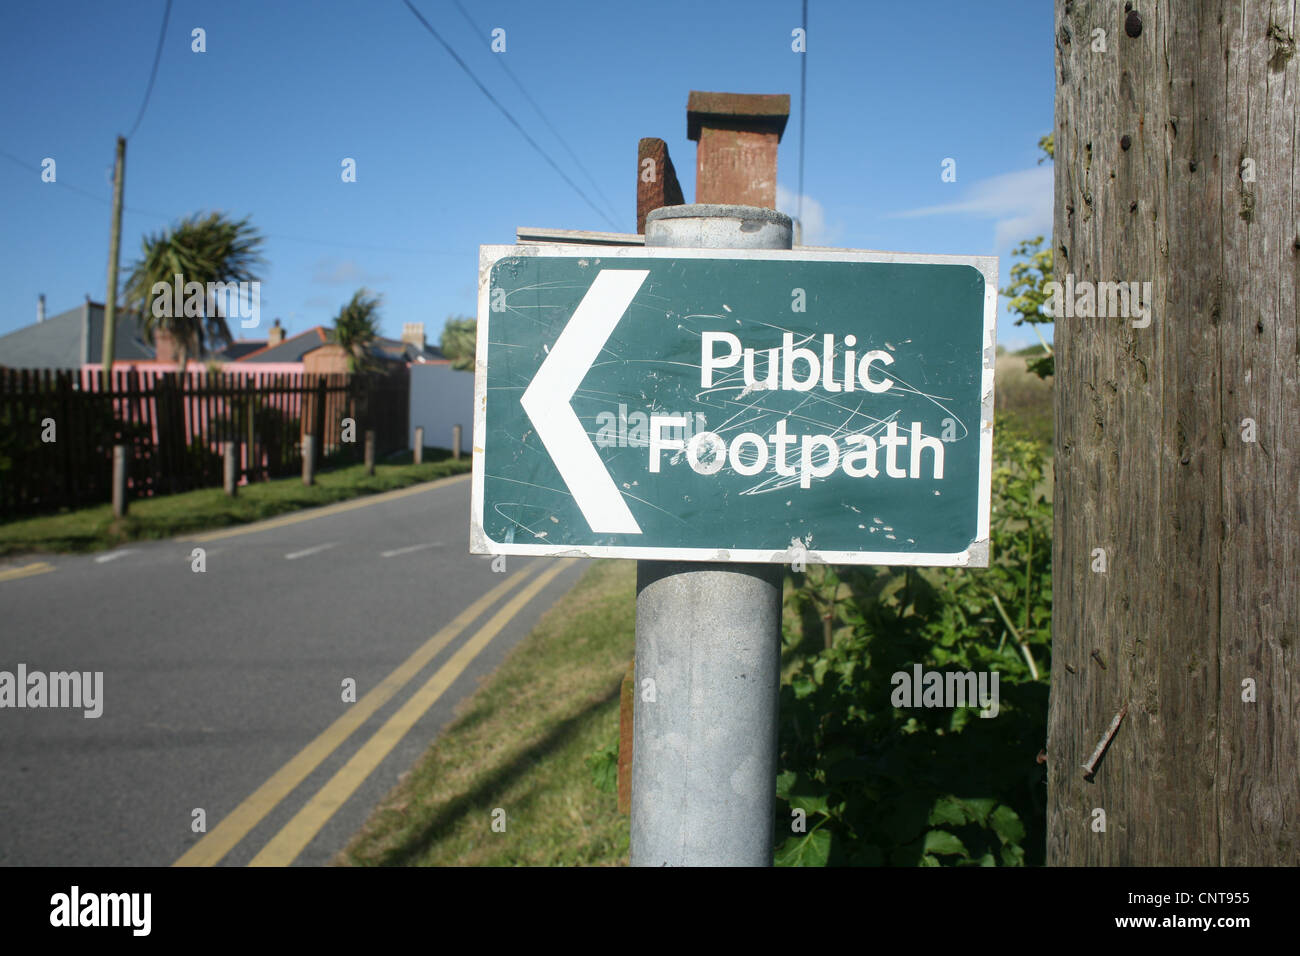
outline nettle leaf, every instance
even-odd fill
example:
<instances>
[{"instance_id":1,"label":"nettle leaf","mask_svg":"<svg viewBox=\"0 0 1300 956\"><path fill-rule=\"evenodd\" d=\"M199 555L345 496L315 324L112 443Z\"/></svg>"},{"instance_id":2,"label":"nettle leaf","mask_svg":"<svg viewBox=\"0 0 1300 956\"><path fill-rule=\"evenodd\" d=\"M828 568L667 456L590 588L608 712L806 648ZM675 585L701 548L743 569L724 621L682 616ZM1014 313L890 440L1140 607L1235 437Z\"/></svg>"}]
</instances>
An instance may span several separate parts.
<instances>
[{"instance_id":1,"label":"nettle leaf","mask_svg":"<svg viewBox=\"0 0 1300 956\"><path fill-rule=\"evenodd\" d=\"M968 815L968 820L978 824L983 827L988 825L988 817L997 805L996 798L973 798L960 801Z\"/></svg>"},{"instance_id":2,"label":"nettle leaf","mask_svg":"<svg viewBox=\"0 0 1300 956\"><path fill-rule=\"evenodd\" d=\"M802 836L788 838L776 852L774 862L776 866L825 866L830 853L831 835L826 829L819 829Z\"/></svg>"},{"instance_id":3,"label":"nettle leaf","mask_svg":"<svg viewBox=\"0 0 1300 956\"><path fill-rule=\"evenodd\" d=\"M1011 807L1002 804L992 814L990 820L992 827L1004 844L1018 844L1025 837L1025 829L1019 817Z\"/></svg>"},{"instance_id":4,"label":"nettle leaf","mask_svg":"<svg viewBox=\"0 0 1300 956\"><path fill-rule=\"evenodd\" d=\"M967 822L967 813L961 802L953 796L947 796L939 799L932 809L928 821L931 826L939 825L960 826Z\"/></svg>"},{"instance_id":5,"label":"nettle leaf","mask_svg":"<svg viewBox=\"0 0 1300 956\"><path fill-rule=\"evenodd\" d=\"M967 851L961 840L952 833L942 830L931 830L925 836L923 847L925 854L952 855L968 856Z\"/></svg>"},{"instance_id":6,"label":"nettle leaf","mask_svg":"<svg viewBox=\"0 0 1300 956\"><path fill-rule=\"evenodd\" d=\"M586 758L585 762L591 774L593 783L597 789L603 792L610 793L617 791L618 763L618 753L619 747L617 743L598 749Z\"/></svg>"},{"instance_id":7,"label":"nettle leaf","mask_svg":"<svg viewBox=\"0 0 1300 956\"><path fill-rule=\"evenodd\" d=\"M789 804L792 808L805 810L808 815L816 813L825 814L829 813L827 798L823 795L795 795L787 798Z\"/></svg>"},{"instance_id":8,"label":"nettle leaf","mask_svg":"<svg viewBox=\"0 0 1300 956\"><path fill-rule=\"evenodd\" d=\"M796 772L787 770L778 774L776 778L776 796L784 800L788 798L789 794L798 776Z\"/></svg>"}]
</instances>

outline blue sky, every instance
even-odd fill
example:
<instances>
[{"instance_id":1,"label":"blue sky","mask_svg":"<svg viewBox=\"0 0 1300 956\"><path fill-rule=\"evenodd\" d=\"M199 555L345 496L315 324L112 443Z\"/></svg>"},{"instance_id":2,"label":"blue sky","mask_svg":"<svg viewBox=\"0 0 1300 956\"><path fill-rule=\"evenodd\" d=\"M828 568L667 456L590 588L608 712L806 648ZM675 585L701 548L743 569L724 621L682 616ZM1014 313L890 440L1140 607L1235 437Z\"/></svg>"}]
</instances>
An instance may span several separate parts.
<instances>
[{"instance_id":1,"label":"blue sky","mask_svg":"<svg viewBox=\"0 0 1300 956\"><path fill-rule=\"evenodd\" d=\"M799 0L546 0L461 0L477 31L450 0L412 0L479 78L598 206L613 205L613 227L544 162L399 0L284 2L174 0L150 105L128 147L121 263L129 268L144 237L191 213L216 209L250 220L265 236L261 325L278 316L291 333L329 322L362 284L383 294L383 328L395 337L404 322L422 321L434 342L449 314L474 314L478 245L513 242L516 226L634 231L637 142L647 135L666 139L688 201L694 198L695 144L686 138L686 101L689 90L792 94L792 113L779 153L780 207L792 213L798 184L800 55L791 51L791 30L800 24ZM932 0L923 4L809 0L804 188L805 242L924 253L997 254L1004 287L1017 241L1051 231L1051 166L1038 164L1037 140L1053 128L1052 7L1042 0ZM0 154L0 335L34 322L37 294L45 292L50 315L105 296L114 140L137 120L153 61L165 0L52 3L5 5L0 17L0 110L6 118ZM503 58L586 168L580 169L501 67ZM1037 340L1031 329L1013 327L1002 302L998 341L1012 348ZM57 183L40 182L44 158L56 160ZM492 29L505 29L506 53L490 51ZM356 159L356 183L342 182L342 159ZM206 53L191 51L191 30L206 31ZM956 182L941 181L943 159L956 160Z\"/></svg>"}]
</instances>

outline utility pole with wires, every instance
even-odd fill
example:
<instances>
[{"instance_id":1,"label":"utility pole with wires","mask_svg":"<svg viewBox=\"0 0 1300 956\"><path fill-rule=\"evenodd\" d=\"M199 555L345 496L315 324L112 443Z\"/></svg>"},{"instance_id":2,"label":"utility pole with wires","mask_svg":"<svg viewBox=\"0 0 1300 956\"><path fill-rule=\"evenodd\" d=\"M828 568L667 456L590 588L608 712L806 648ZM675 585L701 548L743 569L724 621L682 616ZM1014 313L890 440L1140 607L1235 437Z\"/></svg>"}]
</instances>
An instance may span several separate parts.
<instances>
[{"instance_id":1,"label":"utility pole with wires","mask_svg":"<svg viewBox=\"0 0 1300 956\"><path fill-rule=\"evenodd\" d=\"M150 75L142 103L135 121L126 137L117 136L109 259L102 342L102 365L105 375L111 374L115 351L115 338L117 319L117 294L120 263L120 243L124 185L126 140L137 132L146 113L156 78L172 4L172 0L167 0L165 7Z\"/></svg>"}]
</instances>

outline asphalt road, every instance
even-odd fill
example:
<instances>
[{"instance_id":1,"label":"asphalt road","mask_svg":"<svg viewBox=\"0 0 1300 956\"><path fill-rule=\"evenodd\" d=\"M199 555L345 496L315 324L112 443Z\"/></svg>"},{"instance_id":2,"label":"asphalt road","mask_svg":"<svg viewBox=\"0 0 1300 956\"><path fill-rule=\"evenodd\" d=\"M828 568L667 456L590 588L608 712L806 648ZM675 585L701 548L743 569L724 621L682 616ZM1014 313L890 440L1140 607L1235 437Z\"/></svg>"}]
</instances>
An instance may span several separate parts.
<instances>
[{"instance_id":1,"label":"asphalt road","mask_svg":"<svg viewBox=\"0 0 1300 956\"><path fill-rule=\"evenodd\" d=\"M0 865L325 864L451 719L459 704L578 578L584 562L511 558L504 573L493 572L489 559L467 554L470 483L460 478L325 509L193 539L138 543L98 555L25 557L0 564L0 671L103 671L102 716L93 719L71 709L0 708ZM356 680L356 704L343 701L343 681ZM205 549L206 571L193 571L194 548ZM196 808L204 812L206 832L193 832Z\"/></svg>"}]
</instances>

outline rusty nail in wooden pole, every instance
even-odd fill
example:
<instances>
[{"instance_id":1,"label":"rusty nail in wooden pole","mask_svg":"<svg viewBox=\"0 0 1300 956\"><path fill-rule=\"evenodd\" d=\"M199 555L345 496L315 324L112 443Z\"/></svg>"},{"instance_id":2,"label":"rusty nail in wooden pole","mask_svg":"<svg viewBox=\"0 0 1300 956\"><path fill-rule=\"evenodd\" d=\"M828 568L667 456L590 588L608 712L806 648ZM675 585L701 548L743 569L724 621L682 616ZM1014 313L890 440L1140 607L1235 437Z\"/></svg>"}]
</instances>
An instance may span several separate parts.
<instances>
[{"instance_id":1,"label":"rusty nail in wooden pole","mask_svg":"<svg viewBox=\"0 0 1300 956\"><path fill-rule=\"evenodd\" d=\"M1105 750L1116 733L1124 717L1127 713L1128 707L1127 702L1114 717L1107 731L1086 763L1082 765L1085 777L1091 777L1095 770L1096 765Z\"/></svg>"}]
</instances>

